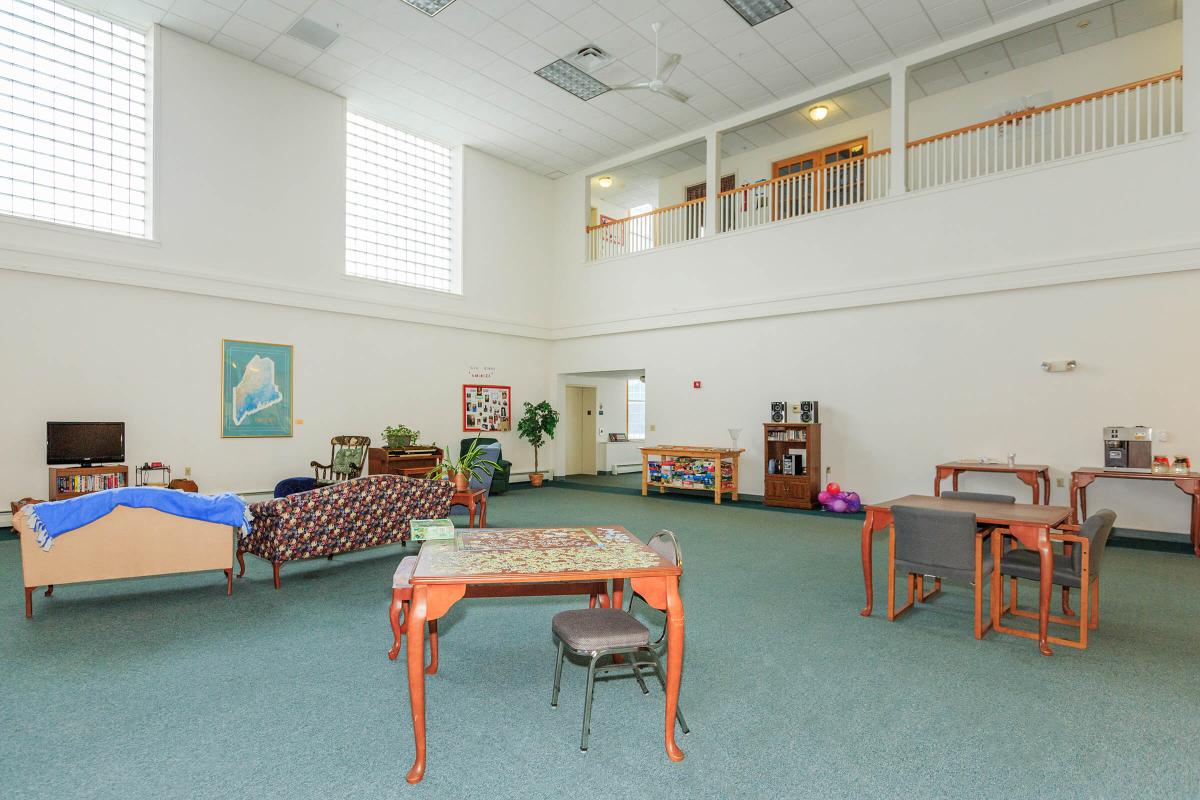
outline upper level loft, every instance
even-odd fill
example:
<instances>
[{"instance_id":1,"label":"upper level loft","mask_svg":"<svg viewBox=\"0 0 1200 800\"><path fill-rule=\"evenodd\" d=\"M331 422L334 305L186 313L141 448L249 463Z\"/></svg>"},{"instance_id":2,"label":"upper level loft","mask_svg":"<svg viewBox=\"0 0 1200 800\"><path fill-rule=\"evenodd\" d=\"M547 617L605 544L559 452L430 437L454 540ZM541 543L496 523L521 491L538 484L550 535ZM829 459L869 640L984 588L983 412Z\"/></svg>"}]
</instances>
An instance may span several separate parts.
<instances>
[{"instance_id":1,"label":"upper level loft","mask_svg":"<svg viewBox=\"0 0 1200 800\"><path fill-rule=\"evenodd\" d=\"M634 254L698 239L845 209L907 192L927 191L1172 136L1182 131L1182 23L1174 0L1123 0L911 68L903 81L884 78L590 176L585 258L595 261Z\"/></svg>"}]
</instances>

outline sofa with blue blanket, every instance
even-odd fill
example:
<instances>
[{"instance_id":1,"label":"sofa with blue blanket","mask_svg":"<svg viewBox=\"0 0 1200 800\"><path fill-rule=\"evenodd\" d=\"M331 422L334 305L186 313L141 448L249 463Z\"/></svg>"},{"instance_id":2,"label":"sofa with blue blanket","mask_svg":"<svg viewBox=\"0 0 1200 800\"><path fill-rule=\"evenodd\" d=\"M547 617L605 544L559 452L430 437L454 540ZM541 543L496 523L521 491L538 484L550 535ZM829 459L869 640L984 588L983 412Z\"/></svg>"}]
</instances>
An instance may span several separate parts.
<instances>
[{"instance_id":1,"label":"sofa with blue blanket","mask_svg":"<svg viewBox=\"0 0 1200 800\"><path fill-rule=\"evenodd\" d=\"M244 552L254 555L272 563L275 588L280 588L280 568L285 562L332 556L387 544L407 541L410 535L409 522L414 519L442 518L448 516L453 487L452 482L391 475L372 475L319 487L313 490L252 504L250 534L240 540L237 555L240 578L244 573Z\"/></svg>"}]
</instances>

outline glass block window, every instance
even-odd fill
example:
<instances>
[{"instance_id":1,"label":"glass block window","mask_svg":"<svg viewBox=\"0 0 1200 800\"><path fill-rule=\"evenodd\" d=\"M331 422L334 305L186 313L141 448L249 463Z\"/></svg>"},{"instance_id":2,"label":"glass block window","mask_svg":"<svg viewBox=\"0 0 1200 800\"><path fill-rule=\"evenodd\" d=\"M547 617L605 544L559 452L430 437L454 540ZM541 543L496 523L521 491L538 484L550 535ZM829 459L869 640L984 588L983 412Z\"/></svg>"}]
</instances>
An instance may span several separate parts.
<instances>
[{"instance_id":1,"label":"glass block window","mask_svg":"<svg viewBox=\"0 0 1200 800\"><path fill-rule=\"evenodd\" d=\"M346 271L349 275L446 292L456 291L452 252L452 153L448 147L351 113L347 118L347 222Z\"/></svg>"},{"instance_id":2,"label":"glass block window","mask_svg":"<svg viewBox=\"0 0 1200 800\"><path fill-rule=\"evenodd\" d=\"M0 213L95 230L141 237L147 237L147 34L50 0L0 0Z\"/></svg>"}]
</instances>

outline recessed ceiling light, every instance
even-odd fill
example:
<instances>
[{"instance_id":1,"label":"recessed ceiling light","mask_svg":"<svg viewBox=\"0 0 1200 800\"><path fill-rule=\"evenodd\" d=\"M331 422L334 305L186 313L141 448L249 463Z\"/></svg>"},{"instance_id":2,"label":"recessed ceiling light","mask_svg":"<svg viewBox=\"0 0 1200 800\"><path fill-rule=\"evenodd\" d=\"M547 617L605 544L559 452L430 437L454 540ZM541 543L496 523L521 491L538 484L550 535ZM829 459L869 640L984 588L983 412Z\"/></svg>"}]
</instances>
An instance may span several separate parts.
<instances>
[{"instance_id":1,"label":"recessed ceiling light","mask_svg":"<svg viewBox=\"0 0 1200 800\"><path fill-rule=\"evenodd\" d=\"M793 8L792 4L786 0L724 0L727 4L752 26L757 25Z\"/></svg>"},{"instance_id":2,"label":"recessed ceiling light","mask_svg":"<svg viewBox=\"0 0 1200 800\"><path fill-rule=\"evenodd\" d=\"M451 4L455 0L402 0L406 3L417 10L422 12L432 17Z\"/></svg>"},{"instance_id":3,"label":"recessed ceiling light","mask_svg":"<svg viewBox=\"0 0 1200 800\"><path fill-rule=\"evenodd\" d=\"M339 37L339 33L324 26L306 17L301 17L287 30L286 35L316 47L322 50L326 49Z\"/></svg>"},{"instance_id":4,"label":"recessed ceiling light","mask_svg":"<svg viewBox=\"0 0 1200 800\"><path fill-rule=\"evenodd\" d=\"M808 115L811 120L815 122L819 122L824 120L828 116L829 108L824 105L818 105L813 107L808 111Z\"/></svg>"},{"instance_id":5,"label":"recessed ceiling light","mask_svg":"<svg viewBox=\"0 0 1200 800\"><path fill-rule=\"evenodd\" d=\"M584 72L566 60L560 59L536 71L536 74L585 101L589 100L610 90L609 86Z\"/></svg>"},{"instance_id":6,"label":"recessed ceiling light","mask_svg":"<svg viewBox=\"0 0 1200 800\"><path fill-rule=\"evenodd\" d=\"M602 188L606 189L611 187L613 184L613 178L610 176L602 176L597 179L598 185Z\"/></svg>"},{"instance_id":7,"label":"recessed ceiling light","mask_svg":"<svg viewBox=\"0 0 1200 800\"><path fill-rule=\"evenodd\" d=\"M1085 29L1090 27L1091 21L1090 19L1084 19L1077 23L1077 28L1081 29Z\"/></svg>"}]
</instances>

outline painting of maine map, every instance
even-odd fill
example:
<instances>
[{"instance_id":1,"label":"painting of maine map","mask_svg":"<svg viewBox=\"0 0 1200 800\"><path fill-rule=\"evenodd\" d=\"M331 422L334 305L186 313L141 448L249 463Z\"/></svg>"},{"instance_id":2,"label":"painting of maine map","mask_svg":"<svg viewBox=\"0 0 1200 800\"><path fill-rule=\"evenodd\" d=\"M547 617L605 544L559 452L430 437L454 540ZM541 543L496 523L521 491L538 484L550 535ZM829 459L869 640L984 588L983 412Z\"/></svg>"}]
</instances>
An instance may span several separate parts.
<instances>
[{"instance_id":1,"label":"painting of maine map","mask_svg":"<svg viewBox=\"0 0 1200 800\"><path fill-rule=\"evenodd\" d=\"M222 340L222 436L238 438L259 437L291 437L292 430L293 347L286 345L230 340Z\"/></svg>"}]
</instances>

